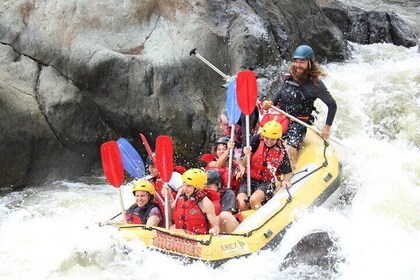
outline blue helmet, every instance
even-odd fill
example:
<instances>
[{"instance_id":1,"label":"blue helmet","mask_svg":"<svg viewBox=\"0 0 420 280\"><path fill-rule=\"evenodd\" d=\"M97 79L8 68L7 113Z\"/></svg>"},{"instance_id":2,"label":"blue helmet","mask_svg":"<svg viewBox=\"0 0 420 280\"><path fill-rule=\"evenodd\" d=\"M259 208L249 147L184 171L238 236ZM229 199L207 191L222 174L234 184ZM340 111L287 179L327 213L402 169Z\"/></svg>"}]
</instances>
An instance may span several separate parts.
<instances>
[{"instance_id":1,"label":"blue helmet","mask_svg":"<svg viewBox=\"0 0 420 280\"><path fill-rule=\"evenodd\" d=\"M306 45L300 45L300 46L296 48L293 55L293 59L304 59L311 60L314 58L314 54L313 50L310 46Z\"/></svg>"}]
</instances>

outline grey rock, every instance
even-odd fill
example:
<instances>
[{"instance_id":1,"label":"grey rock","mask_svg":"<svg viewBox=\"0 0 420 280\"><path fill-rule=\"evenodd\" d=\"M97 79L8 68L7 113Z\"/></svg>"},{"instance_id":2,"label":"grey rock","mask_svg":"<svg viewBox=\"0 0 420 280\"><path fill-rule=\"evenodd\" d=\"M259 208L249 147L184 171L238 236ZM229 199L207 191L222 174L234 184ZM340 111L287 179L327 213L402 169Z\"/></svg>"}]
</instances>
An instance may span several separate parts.
<instances>
[{"instance_id":1,"label":"grey rock","mask_svg":"<svg viewBox=\"0 0 420 280\"><path fill-rule=\"evenodd\" d=\"M319 278L326 279L336 279L337 277L335 268L337 264L345 261L341 253L341 250L339 246L339 239L334 233L324 232L315 232L307 235L300 240L291 250L279 266L280 271L292 267L296 267L304 265L314 267L319 267L321 272L326 274ZM304 279L305 278L302 274L300 278ZM297 270L302 272L305 270Z\"/></svg>"},{"instance_id":2,"label":"grey rock","mask_svg":"<svg viewBox=\"0 0 420 280\"><path fill-rule=\"evenodd\" d=\"M399 46L410 47L416 46L418 41L416 35L410 28L399 16L392 12L370 11L366 11L359 8L349 6L337 0L318 0L318 2L322 8L323 11L330 20L340 28L347 40L362 44L385 43L391 43Z\"/></svg>"}]
</instances>

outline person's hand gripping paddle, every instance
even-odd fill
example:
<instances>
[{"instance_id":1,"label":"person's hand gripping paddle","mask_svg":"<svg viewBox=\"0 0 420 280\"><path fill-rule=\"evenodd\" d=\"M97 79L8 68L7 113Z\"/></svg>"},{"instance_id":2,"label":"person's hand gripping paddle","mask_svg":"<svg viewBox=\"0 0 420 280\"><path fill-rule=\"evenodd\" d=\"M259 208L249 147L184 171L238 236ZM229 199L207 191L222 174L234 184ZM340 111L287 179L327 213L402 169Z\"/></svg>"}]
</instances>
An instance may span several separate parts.
<instances>
[{"instance_id":1,"label":"person's hand gripping paddle","mask_svg":"<svg viewBox=\"0 0 420 280\"><path fill-rule=\"evenodd\" d=\"M160 174L160 176L163 181L166 187L172 176L174 166L173 159L173 147L171 138L168 136L158 136L156 140L156 166ZM169 192L167 192L165 196L165 220L166 228L169 229Z\"/></svg>"},{"instance_id":2,"label":"person's hand gripping paddle","mask_svg":"<svg viewBox=\"0 0 420 280\"><path fill-rule=\"evenodd\" d=\"M104 173L109 183L118 189L119 193L120 203L124 223L127 223L125 210L124 206L121 192L120 187L123 181L124 176L124 172L122 159L118 145L116 141L111 141L104 143L101 147L101 157Z\"/></svg>"},{"instance_id":3,"label":"person's hand gripping paddle","mask_svg":"<svg viewBox=\"0 0 420 280\"><path fill-rule=\"evenodd\" d=\"M234 141L235 126L239 119L241 114L241 111L238 105L236 93L236 79L229 81L227 96L226 101L226 108L229 125L231 125L231 132L230 141ZM228 180L227 188L230 189L231 187L232 168L233 154L233 149L230 149L229 154Z\"/></svg>"},{"instance_id":4,"label":"person's hand gripping paddle","mask_svg":"<svg viewBox=\"0 0 420 280\"><path fill-rule=\"evenodd\" d=\"M249 116L255 108L257 100L257 84L255 74L251 71L242 71L238 73L236 83L236 88L237 100L239 107L242 112L246 117L246 146L250 146L250 139ZM249 198L251 195L251 178L250 173L251 169L251 160L250 156L247 156L247 194Z\"/></svg>"}]
</instances>

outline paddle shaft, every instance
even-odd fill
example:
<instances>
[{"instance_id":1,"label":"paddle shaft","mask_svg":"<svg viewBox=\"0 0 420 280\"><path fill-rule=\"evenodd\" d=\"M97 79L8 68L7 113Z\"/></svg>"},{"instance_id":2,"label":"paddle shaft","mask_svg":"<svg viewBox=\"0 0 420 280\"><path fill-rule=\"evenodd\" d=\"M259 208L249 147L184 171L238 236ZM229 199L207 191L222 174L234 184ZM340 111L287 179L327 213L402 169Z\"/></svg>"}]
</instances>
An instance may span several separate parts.
<instances>
[{"instance_id":1,"label":"paddle shaft","mask_svg":"<svg viewBox=\"0 0 420 280\"><path fill-rule=\"evenodd\" d=\"M228 181L227 188L230 189L231 189L232 173L233 153L233 148L229 150L229 157L228 174ZM232 124L231 127L231 134L230 141L234 141L235 124Z\"/></svg>"},{"instance_id":2,"label":"paddle shaft","mask_svg":"<svg viewBox=\"0 0 420 280\"><path fill-rule=\"evenodd\" d=\"M207 60L202 56L195 51L197 49L193 49L190 53L190 55L193 54L203 62L206 64L221 76L227 81L229 80L230 76L229 76L225 74L215 66Z\"/></svg>"},{"instance_id":3,"label":"paddle shaft","mask_svg":"<svg viewBox=\"0 0 420 280\"><path fill-rule=\"evenodd\" d=\"M247 196L250 197L251 197L251 158L249 154L247 157ZM250 145L250 140L249 115L246 115L246 146L249 147Z\"/></svg>"},{"instance_id":4,"label":"paddle shaft","mask_svg":"<svg viewBox=\"0 0 420 280\"><path fill-rule=\"evenodd\" d=\"M155 192L155 196L158 201L163 205L165 204L165 202L161 195L156 191ZM157 180L156 183L157 185Z\"/></svg>"},{"instance_id":5,"label":"paddle shaft","mask_svg":"<svg viewBox=\"0 0 420 280\"><path fill-rule=\"evenodd\" d=\"M162 197L156 192L155 193L157 200L159 200L160 203L164 204L164 201Z\"/></svg>"},{"instance_id":6,"label":"paddle shaft","mask_svg":"<svg viewBox=\"0 0 420 280\"><path fill-rule=\"evenodd\" d=\"M291 115L273 105L272 104L271 108L280 113L284 115L290 119L312 130L318 134L321 134L321 131L315 127L308 124ZM336 138L332 136L331 135L328 139L340 145L345 146L341 141Z\"/></svg>"},{"instance_id":7,"label":"paddle shaft","mask_svg":"<svg viewBox=\"0 0 420 280\"><path fill-rule=\"evenodd\" d=\"M165 221L166 229L169 229L169 211L170 207L169 194L169 188L167 183L164 183L165 186L168 187L167 190L165 197L165 208L164 206L165 214Z\"/></svg>"},{"instance_id":8,"label":"paddle shaft","mask_svg":"<svg viewBox=\"0 0 420 280\"><path fill-rule=\"evenodd\" d=\"M120 204L122 216L125 224L126 223L127 223L125 208L123 202L123 200L121 190L122 189L118 188L120 200Z\"/></svg>"},{"instance_id":9,"label":"paddle shaft","mask_svg":"<svg viewBox=\"0 0 420 280\"><path fill-rule=\"evenodd\" d=\"M123 213L119 213L110 219L108 220L110 221L116 218L122 214Z\"/></svg>"}]
</instances>

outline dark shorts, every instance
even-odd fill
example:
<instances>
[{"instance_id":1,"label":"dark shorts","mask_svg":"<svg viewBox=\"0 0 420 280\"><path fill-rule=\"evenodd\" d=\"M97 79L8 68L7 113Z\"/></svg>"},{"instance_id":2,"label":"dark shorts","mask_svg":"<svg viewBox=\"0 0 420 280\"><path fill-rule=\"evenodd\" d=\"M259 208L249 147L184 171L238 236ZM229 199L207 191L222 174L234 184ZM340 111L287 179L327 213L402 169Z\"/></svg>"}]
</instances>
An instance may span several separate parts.
<instances>
[{"instance_id":1,"label":"dark shorts","mask_svg":"<svg viewBox=\"0 0 420 280\"><path fill-rule=\"evenodd\" d=\"M260 190L263 191L266 196L267 196L272 193L273 189L272 184L270 181L266 182L259 181L252 179L251 180L251 194L253 194L256 190ZM239 193L243 193L247 194L247 182L246 177L242 182L239 189Z\"/></svg>"},{"instance_id":2,"label":"dark shorts","mask_svg":"<svg viewBox=\"0 0 420 280\"><path fill-rule=\"evenodd\" d=\"M231 213L235 213L238 212L238 206L236 198L236 196L233 190L229 189L226 189L224 192L222 198L221 196L221 201L222 211L227 211L229 210L233 212Z\"/></svg>"},{"instance_id":3,"label":"dark shorts","mask_svg":"<svg viewBox=\"0 0 420 280\"><path fill-rule=\"evenodd\" d=\"M286 144L299 150L301 149L303 141L306 135L306 131L307 131L306 127L298 123L292 121L289 125L285 136Z\"/></svg>"}]
</instances>

